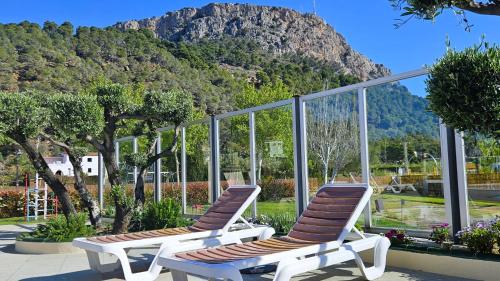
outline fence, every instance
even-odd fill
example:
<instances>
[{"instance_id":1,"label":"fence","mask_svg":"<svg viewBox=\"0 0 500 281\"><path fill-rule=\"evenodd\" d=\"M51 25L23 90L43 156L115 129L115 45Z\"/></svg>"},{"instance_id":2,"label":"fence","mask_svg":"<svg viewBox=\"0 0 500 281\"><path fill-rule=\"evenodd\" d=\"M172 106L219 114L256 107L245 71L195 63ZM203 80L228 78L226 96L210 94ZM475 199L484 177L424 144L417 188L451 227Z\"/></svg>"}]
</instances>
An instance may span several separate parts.
<instances>
[{"instance_id":1,"label":"fence","mask_svg":"<svg viewBox=\"0 0 500 281\"><path fill-rule=\"evenodd\" d=\"M226 113L182 125L179 152L174 159L159 159L152 168L150 180L154 183L154 199L159 200L166 188L180 187L183 210L187 215L200 213L221 194L222 185L243 183L263 185L263 194L248 212L253 216L289 212L299 216L309 202L309 195L324 181L343 182L347 185L356 182L370 183L377 191L364 213L364 226L368 229L394 227L427 231L433 223L450 222L456 230L469 224L469 215L465 169L466 164L462 136L440 123L438 119L405 93L409 91L401 84L413 79L422 84L427 70L421 69L356 84ZM397 120L380 121L377 109L383 108L384 99L398 99L402 97L409 99L400 101L400 107L388 109ZM131 141L131 152L138 152L138 137L125 137L117 140L117 161L121 163L120 145ZM161 151L162 145L172 133L173 127L158 129L157 151ZM190 203L195 191L190 189L194 182L208 189L203 198L197 197L195 205ZM100 156L99 197L103 203L104 170ZM401 144L403 155L386 151L392 146ZM428 127L416 129L417 122L427 122ZM130 171L134 182L138 170L131 166ZM416 116L406 116L409 105ZM396 144L392 143L394 139L402 140ZM493 212L500 212L498 205ZM387 125L376 127L374 123Z\"/></svg>"}]
</instances>

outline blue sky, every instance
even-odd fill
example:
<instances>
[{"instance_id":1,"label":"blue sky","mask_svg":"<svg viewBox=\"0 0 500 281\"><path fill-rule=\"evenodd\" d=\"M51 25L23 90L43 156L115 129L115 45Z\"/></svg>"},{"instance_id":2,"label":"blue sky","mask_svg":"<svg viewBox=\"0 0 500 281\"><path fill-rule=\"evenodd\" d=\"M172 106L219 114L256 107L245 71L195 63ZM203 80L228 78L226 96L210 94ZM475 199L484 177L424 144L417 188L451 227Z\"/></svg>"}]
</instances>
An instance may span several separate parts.
<instances>
[{"instance_id":1,"label":"blue sky","mask_svg":"<svg viewBox=\"0 0 500 281\"><path fill-rule=\"evenodd\" d=\"M345 37L351 46L376 62L386 65L394 74L431 64L444 53L446 36L450 38L453 47L460 49L479 42L484 33L488 42L500 44L500 16L485 16L468 13L468 19L474 25L471 32L466 32L455 16L449 12L439 17L435 23L413 20L397 30L393 25L400 12L393 9L388 0L354 1L350 0L316 0L316 13ZM54 0L41 1L37 0L24 0L22 1L5 1L1 4L0 15L0 23L16 23L26 20L42 24L47 20L58 22L70 21L76 26L92 26L103 27L111 25L119 21L156 16L185 7L200 7L213 1L184 1L152 0L148 1L128 0L99 0L74 1ZM220 2L232 2L289 7L302 12L313 12L313 1L252 1L216 1ZM406 83L417 94L422 94L422 79Z\"/></svg>"}]
</instances>

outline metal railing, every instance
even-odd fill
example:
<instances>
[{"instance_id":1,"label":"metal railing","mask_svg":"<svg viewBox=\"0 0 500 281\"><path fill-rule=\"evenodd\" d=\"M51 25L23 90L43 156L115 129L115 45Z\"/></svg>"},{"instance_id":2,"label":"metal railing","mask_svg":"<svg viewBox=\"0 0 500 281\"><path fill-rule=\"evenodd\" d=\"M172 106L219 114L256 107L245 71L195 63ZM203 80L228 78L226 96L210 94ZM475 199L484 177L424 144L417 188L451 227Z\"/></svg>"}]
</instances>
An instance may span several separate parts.
<instances>
[{"instance_id":1,"label":"metal railing","mask_svg":"<svg viewBox=\"0 0 500 281\"><path fill-rule=\"evenodd\" d=\"M361 178L363 183L369 183L370 177L370 166L368 144L367 108L366 92L367 88L388 83L397 82L401 80L425 75L429 72L425 69L416 70L324 91L245 109L220 114L181 125L181 135L180 139L181 155L182 208L184 213L186 212L187 196L186 187L187 170L186 153L186 128L193 125L208 124L209 128L210 157L209 178L209 192L212 203L220 194L220 151L219 122L228 118L238 116L248 116L248 124L249 132L248 136L250 165L249 178L251 184L257 184L256 171L256 143L255 114L260 111L273 109L290 105L292 109L293 139L296 215L299 216L306 207L309 201L308 194L309 189L308 176L307 154L308 150L307 143L306 101L347 93L357 93L357 106L358 110L361 169ZM446 214L449 222L458 223L453 218L460 217L458 213L462 213L460 227L464 226L469 223L466 218L467 206L467 196L460 196L459 202L455 204L458 208L453 209L450 187L450 178L447 161L442 160ZM444 156L451 154L463 157L463 148L460 144L461 137L457 134L457 145L453 146L454 151L449 151L450 147L447 143L449 136L441 130L442 159L448 159ZM155 163L155 182L154 186L155 200L161 200L161 159ZM137 138L130 136L117 139L116 145L117 151L117 163L119 159L119 142L133 141L133 151L137 153ZM104 184L104 174L103 164L99 165L99 198L102 206L102 196ZM365 227L370 228L372 223L371 216L371 208L369 204L365 211ZM466 194L466 181L463 174L459 175L460 194ZM158 129L158 133L174 129L173 126ZM251 215L256 216L257 207L254 202ZM161 151L160 134L157 143L157 151ZM460 166L455 168L465 170L463 161L458 161ZM137 174L137 168L134 168L134 179ZM101 163L103 157L99 157Z\"/></svg>"}]
</instances>

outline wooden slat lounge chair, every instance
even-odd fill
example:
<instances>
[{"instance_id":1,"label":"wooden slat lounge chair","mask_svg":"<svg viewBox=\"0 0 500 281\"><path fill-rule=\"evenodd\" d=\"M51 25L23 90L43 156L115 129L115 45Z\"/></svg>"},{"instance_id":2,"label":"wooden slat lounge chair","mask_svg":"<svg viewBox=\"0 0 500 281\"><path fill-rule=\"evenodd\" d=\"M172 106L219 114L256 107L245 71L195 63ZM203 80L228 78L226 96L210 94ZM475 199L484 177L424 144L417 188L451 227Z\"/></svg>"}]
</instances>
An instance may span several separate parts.
<instances>
[{"instance_id":1,"label":"wooden slat lounge chair","mask_svg":"<svg viewBox=\"0 0 500 281\"><path fill-rule=\"evenodd\" d=\"M325 185L319 191L287 236L263 240L179 253L171 253L164 251L158 260L159 264L171 270L174 281L186 281L188 274L199 276L210 279L222 278L237 281L243 280L240 270L246 268L269 264L278 264L274 280L287 281L294 275L354 259L366 279L370 280L380 277L385 269L386 255L390 243L388 239L379 235L373 235L363 234L356 230L354 225L368 202L372 193L371 186L358 184L345 186L331 185ZM366 268L357 252L374 248L374 266ZM347 239L355 239L347 243Z\"/></svg>"},{"instance_id":2,"label":"wooden slat lounge chair","mask_svg":"<svg viewBox=\"0 0 500 281\"><path fill-rule=\"evenodd\" d=\"M86 250L87 255L91 269L104 273L115 270L121 265L126 280L155 280L160 272L162 267L157 264L158 253L147 271L132 273L127 253L130 248L135 248L154 245L159 245L159 253L168 246L169 252L185 251L234 243L241 243L241 239L251 238L266 239L271 237L274 233L274 229L267 227L254 227L241 217L246 208L255 200L260 190L259 186L230 186L194 225L187 227L154 230L125 234L73 239L73 245ZM98 253L108 253L114 255L118 258L117 263L107 264L101 264ZM238 219L242 220L247 228L231 230L231 227Z\"/></svg>"}]
</instances>

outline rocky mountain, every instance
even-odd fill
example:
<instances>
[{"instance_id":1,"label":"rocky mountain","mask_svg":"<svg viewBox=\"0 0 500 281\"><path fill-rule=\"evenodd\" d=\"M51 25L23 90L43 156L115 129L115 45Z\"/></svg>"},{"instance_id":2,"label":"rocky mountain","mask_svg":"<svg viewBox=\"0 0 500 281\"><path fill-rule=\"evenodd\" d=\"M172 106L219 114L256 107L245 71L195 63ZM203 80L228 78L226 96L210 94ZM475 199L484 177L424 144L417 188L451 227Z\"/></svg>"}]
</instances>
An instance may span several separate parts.
<instances>
[{"instance_id":1,"label":"rocky mountain","mask_svg":"<svg viewBox=\"0 0 500 281\"><path fill-rule=\"evenodd\" d=\"M291 54L302 55L326 62L340 73L353 75L363 80L389 75L390 71L382 65L375 63L349 46L345 38L321 18L312 14L303 14L287 8L241 4L225 4L213 3L200 8L186 8L173 12L169 12L162 16L138 20L131 20L118 23L114 26L121 30L132 29L149 29L159 38L175 42L183 41L190 42L196 42L202 39L219 39L228 37L243 38L254 40L265 50L277 56L285 54Z\"/></svg>"}]
</instances>

